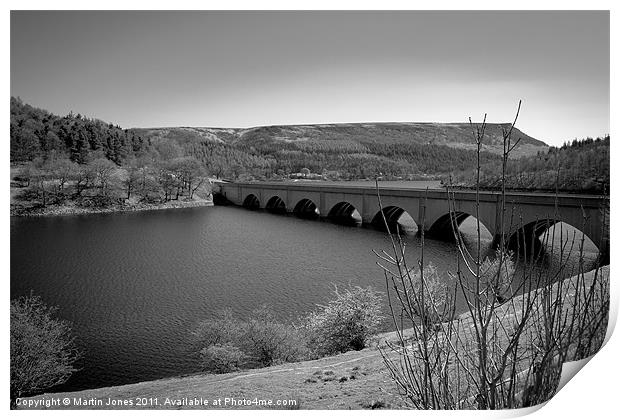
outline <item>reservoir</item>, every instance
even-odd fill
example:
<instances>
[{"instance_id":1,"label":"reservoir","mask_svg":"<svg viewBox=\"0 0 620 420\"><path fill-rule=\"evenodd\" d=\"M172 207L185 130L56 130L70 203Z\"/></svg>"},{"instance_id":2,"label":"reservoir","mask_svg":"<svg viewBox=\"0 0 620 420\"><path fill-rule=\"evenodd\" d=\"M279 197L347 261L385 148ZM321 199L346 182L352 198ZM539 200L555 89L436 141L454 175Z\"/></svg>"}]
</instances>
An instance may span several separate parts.
<instances>
[{"instance_id":1,"label":"reservoir","mask_svg":"<svg viewBox=\"0 0 620 420\"><path fill-rule=\"evenodd\" d=\"M390 249L386 233L366 228L351 227L230 207L210 207L126 213L30 218L11 218L11 298L31 293L41 296L46 304L58 306L58 316L71 322L82 355L72 379L55 390L74 390L132 383L200 371L197 349L192 344L192 332L198 322L229 306L241 318L263 304L270 305L282 321L293 321L303 314L328 301L335 285L371 285L384 293L385 281L373 250ZM455 271L457 252L454 244L426 238L425 261L433 263L441 274ZM408 236L410 265L419 259L419 237ZM465 234L474 232L474 219L468 219L462 228ZM393 329L387 321L383 330Z\"/></svg>"}]
</instances>

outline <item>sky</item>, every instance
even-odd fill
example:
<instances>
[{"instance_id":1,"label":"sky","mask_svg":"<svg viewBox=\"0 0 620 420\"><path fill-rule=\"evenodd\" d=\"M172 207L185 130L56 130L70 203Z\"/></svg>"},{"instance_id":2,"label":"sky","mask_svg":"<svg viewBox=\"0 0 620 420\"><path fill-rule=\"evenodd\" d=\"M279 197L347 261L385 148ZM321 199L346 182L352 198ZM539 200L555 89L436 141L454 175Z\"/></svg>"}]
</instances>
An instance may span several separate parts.
<instances>
[{"instance_id":1,"label":"sky","mask_svg":"<svg viewBox=\"0 0 620 420\"><path fill-rule=\"evenodd\" d=\"M575 138L609 134L610 66L609 12L582 11L568 12L393 11L377 12L334 11L246 12L216 11L153 12L139 11L12 11L11 16L11 95L62 116L71 111L117 124L124 128L181 126L226 127L343 122L466 122L469 117L478 122L486 112L491 123L512 121L519 100L523 101L517 127L529 135L556 146Z\"/></svg>"}]
</instances>

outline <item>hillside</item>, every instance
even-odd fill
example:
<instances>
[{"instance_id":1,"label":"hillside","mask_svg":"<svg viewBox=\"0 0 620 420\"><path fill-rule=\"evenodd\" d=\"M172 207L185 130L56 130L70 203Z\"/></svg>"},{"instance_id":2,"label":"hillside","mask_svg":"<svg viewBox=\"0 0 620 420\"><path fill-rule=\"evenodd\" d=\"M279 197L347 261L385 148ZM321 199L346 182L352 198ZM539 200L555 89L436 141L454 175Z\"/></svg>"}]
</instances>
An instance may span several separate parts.
<instances>
[{"instance_id":1,"label":"hillside","mask_svg":"<svg viewBox=\"0 0 620 420\"><path fill-rule=\"evenodd\" d=\"M459 149L476 150L469 123L425 123L405 122L403 123L353 123L275 126L266 126L243 129L235 128L184 127L168 128L138 128L131 130L146 138L158 138L175 140L181 144L194 141L206 141L237 146L245 146L258 149L270 144L279 145L285 149L341 151L363 153L372 153L373 145L404 145L408 144L446 146ZM536 154L539 150L548 150L545 143L515 129L514 134L515 138L521 138L520 144L515 151L514 157ZM502 152L502 127L509 127L509 124L488 124L483 150L497 155Z\"/></svg>"},{"instance_id":2,"label":"hillside","mask_svg":"<svg viewBox=\"0 0 620 420\"><path fill-rule=\"evenodd\" d=\"M610 135L600 138L587 138L566 143L560 148L550 147L547 152L541 152L531 156L524 156L511 162L507 167L505 183L508 189L530 190L574 192L594 194L609 194L610 188ZM498 189L501 185L501 162L489 162L481 167L480 187L486 189ZM476 185L476 179L470 171L453 176L453 181L465 187L472 188Z\"/></svg>"},{"instance_id":3,"label":"hillside","mask_svg":"<svg viewBox=\"0 0 620 420\"><path fill-rule=\"evenodd\" d=\"M386 179L424 179L474 169L477 159L471 131L469 124L417 123L356 123L254 127L248 129L228 128L194 128L190 127L135 129L130 131L152 144L177 144L189 154L203 161L217 177L222 177L250 180L278 179L298 173L304 173L314 178L348 180L372 178L380 173ZM501 124L489 124L481 158L483 164L499 162L502 149ZM516 130L514 134L522 139L521 143L513 153L513 157L529 156L548 149L547 145Z\"/></svg>"}]
</instances>

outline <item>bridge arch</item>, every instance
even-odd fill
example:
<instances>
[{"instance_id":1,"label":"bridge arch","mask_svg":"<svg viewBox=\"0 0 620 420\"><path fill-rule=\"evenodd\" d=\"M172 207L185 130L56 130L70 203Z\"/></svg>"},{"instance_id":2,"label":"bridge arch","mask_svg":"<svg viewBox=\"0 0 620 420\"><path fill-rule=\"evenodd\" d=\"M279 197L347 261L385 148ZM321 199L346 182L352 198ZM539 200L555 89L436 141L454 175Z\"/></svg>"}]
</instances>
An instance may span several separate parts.
<instances>
[{"instance_id":1,"label":"bridge arch","mask_svg":"<svg viewBox=\"0 0 620 420\"><path fill-rule=\"evenodd\" d=\"M332 207L328 214L328 219L335 223L351 226L358 226L362 224L362 217L358 210L351 203L347 202L339 202Z\"/></svg>"},{"instance_id":2,"label":"bridge arch","mask_svg":"<svg viewBox=\"0 0 620 420\"><path fill-rule=\"evenodd\" d=\"M308 219L315 219L319 217L320 213L319 209L315 203L311 200L307 198L303 198L297 203L294 208L294 212L298 217Z\"/></svg>"},{"instance_id":3,"label":"bridge arch","mask_svg":"<svg viewBox=\"0 0 620 420\"><path fill-rule=\"evenodd\" d=\"M447 213L440 216L430 223L427 232L428 235L434 238L447 241L454 241L454 226L459 227L463 224L464 221L471 217L475 222L476 218L467 212L459 211L454 211L456 212ZM481 233L484 236L490 236L492 239L492 232L484 221L485 220L480 219Z\"/></svg>"},{"instance_id":4,"label":"bridge arch","mask_svg":"<svg viewBox=\"0 0 620 420\"><path fill-rule=\"evenodd\" d=\"M376 213L371 222L371 225L377 229L385 231L385 221L391 233L396 233L413 234L418 232L418 225L411 215L404 209L398 206L387 206Z\"/></svg>"},{"instance_id":5,"label":"bridge arch","mask_svg":"<svg viewBox=\"0 0 620 420\"><path fill-rule=\"evenodd\" d=\"M259 198L255 195L254 194L250 194L245 197L242 206L247 209L254 210L261 208L260 207L260 202Z\"/></svg>"},{"instance_id":6,"label":"bridge arch","mask_svg":"<svg viewBox=\"0 0 620 420\"><path fill-rule=\"evenodd\" d=\"M563 258L571 256L578 257L582 249L582 240L583 246L584 258L594 259L602 251L596 243L582 230L564 221L560 218L544 218L523 223L520 227L511 231L506 237L506 246L520 257L528 258L533 257L537 259L545 253L557 255L562 254Z\"/></svg>"},{"instance_id":7,"label":"bridge arch","mask_svg":"<svg viewBox=\"0 0 620 420\"><path fill-rule=\"evenodd\" d=\"M276 195L277 196L272 196L267 202L265 209L270 212L273 213L281 214L285 214L287 210L285 201L280 197Z\"/></svg>"}]
</instances>

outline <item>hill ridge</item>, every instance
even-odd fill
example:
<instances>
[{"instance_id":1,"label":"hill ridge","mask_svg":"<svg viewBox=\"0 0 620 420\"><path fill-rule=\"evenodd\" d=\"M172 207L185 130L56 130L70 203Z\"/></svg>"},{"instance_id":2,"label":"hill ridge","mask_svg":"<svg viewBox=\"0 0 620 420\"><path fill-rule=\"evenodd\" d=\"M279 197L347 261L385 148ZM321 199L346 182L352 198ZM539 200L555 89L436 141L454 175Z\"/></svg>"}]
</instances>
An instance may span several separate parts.
<instances>
[{"instance_id":1,"label":"hill ridge","mask_svg":"<svg viewBox=\"0 0 620 420\"><path fill-rule=\"evenodd\" d=\"M189 126L138 128L131 129L148 138L158 138L185 142L191 140L209 140L219 143L250 146L268 144L273 147L282 146L289 144L308 145L345 144L354 149L373 144L397 145L402 144L435 145L471 150L475 148L470 124L466 122L357 122L353 123L336 123L269 125L244 128L224 127ZM515 127L514 136L522 140L516 150L513 157L536 154L549 148L547 144L524 133ZM483 150L495 154L502 154L502 128L509 127L511 123L488 123Z\"/></svg>"},{"instance_id":2,"label":"hill ridge","mask_svg":"<svg viewBox=\"0 0 620 420\"><path fill-rule=\"evenodd\" d=\"M141 127L129 127L128 130L153 129L191 128L226 130L247 130L259 128L284 127L290 127L307 126L305 127L315 126L319 127L324 126L373 125L447 125L457 125L470 126L469 122L464 122L452 121L448 122L430 121L358 121L356 122L337 122L315 123L280 124L271 124L243 127L227 127L221 126L195 125L177 125L163 126ZM512 122L487 122L487 126L509 126ZM474 124L479 124L482 122L474 122Z\"/></svg>"}]
</instances>

